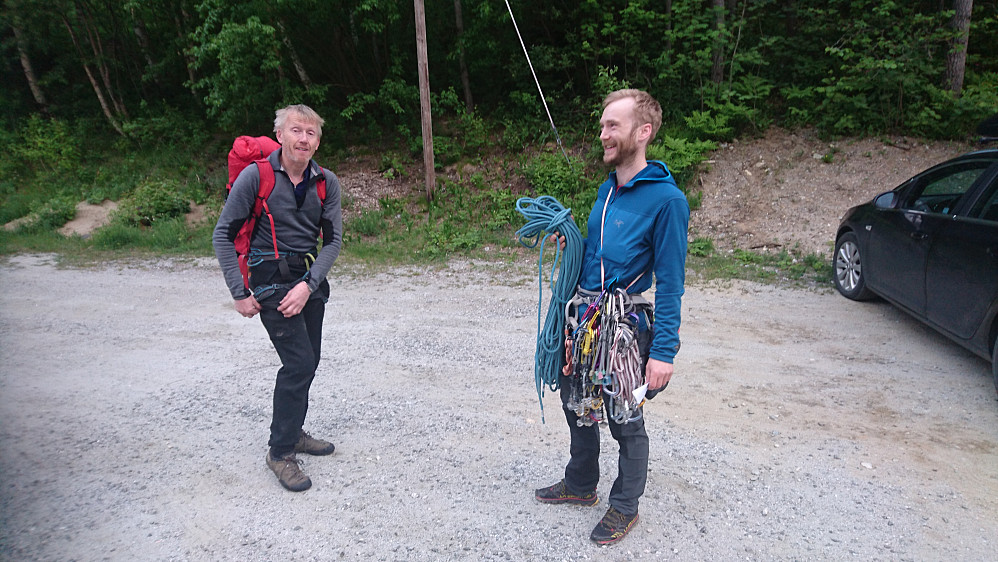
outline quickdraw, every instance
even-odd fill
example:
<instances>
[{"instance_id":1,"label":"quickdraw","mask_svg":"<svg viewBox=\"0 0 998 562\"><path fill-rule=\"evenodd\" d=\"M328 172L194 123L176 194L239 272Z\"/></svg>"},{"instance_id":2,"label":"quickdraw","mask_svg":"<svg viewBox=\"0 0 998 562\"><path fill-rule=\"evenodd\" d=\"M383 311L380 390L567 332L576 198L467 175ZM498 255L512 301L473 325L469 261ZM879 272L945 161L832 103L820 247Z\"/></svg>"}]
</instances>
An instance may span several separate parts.
<instances>
[{"instance_id":1,"label":"quickdraw","mask_svg":"<svg viewBox=\"0 0 998 562\"><path fill-rule=\"evenodd\" d=\"M580 290L566 306L566 365L564 373L569 377L570 391L566 407L576 413L579 427L604 421L604 401L606 414L618 425L640 420L647 388L637 339L639 314L646 314L649 304L642 297L629 295L624 288L614 288L612 283L598 294Z\"/></svg>"}]
</instances>

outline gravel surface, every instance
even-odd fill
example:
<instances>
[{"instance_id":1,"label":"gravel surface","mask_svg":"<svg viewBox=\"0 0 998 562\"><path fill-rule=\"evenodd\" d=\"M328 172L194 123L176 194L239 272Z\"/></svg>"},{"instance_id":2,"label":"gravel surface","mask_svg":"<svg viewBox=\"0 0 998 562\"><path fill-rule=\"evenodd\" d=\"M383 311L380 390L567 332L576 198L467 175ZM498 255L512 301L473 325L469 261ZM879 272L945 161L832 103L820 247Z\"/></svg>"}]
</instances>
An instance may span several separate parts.
<instances>
[{"instance_id":1,"label":"gravel surface","mask_svg":"<svg viewBox=\"0 0 998 562\"><path fill-rule=\"evenodd\" d=\"M213 260L169 260L141 267L110 264L88 269L60 268L52 255L22 255L0 261L0 480L0 559L7 560L710 560L986 560L998 552L998 408L989 365L882 302L854 303L832 293L741 283L689 287L684 301L683 344L672 385L645 408L651 443L651 467L639 524L622 543L601 549L587 537L605 509L541 505L532 490L559 480L567 457L569 436L555 396L545 396L546 423L542 423L531 370L537 319L536 261L512 264L457 262L429 272L403 268L377 273L334 268L320 371L313 389L306 429L337 444L334 456L305 458L313 489L297 494L284 491L264 464L276 357L260 323L236 315ZM616 469L616 447L605 428L600 498L605 498Z\"/></svg>"}]
</instances>

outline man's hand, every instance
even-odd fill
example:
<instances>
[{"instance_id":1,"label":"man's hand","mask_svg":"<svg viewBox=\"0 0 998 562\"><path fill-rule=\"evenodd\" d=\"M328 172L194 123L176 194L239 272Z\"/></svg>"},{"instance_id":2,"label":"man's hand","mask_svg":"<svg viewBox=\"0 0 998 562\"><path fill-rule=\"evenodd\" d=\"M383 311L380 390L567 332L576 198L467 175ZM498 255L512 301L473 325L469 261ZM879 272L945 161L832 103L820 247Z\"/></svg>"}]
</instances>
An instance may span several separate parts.
<instances>
[{"instance_id":1,"label":"man's hand","mask_svg":"<svg viewBox=\"0 0 998 562\"><path fill-rule=\"evenodd\" d=\"M565 236L559 233L555 232L549 236L548 241L550 243L558 243L561 250L564 250L566 246L566 240Z\"/></svg>"},{"instance_id":2,"label":"man's hand","mask_svg":"<svg viewBox=\"0 0 998 562\"><path fill-rule=\"evenodd\" d=\"M261 308L259 304L253 295L251 295L246 298L235 301L235 308L241 315L247 318L251 318L259 312Z\"/></svg>"},{"instance_id":3,"label":"man's hand","mask_svg":"<svg viewBox=\"0 0 998 562\"><path fill-rule=\"evenodd\" d=\"M281 301L277 309L279 313L280 311L287 319L300 313L304 307L311 293L306 282L300 282L291 289Z\"/></svg>"},{"instance_id":4,"label":"man's hand","mask_svg":"<svg viewBox=\"0 0 998 562\"><path fill-rule=\"evenodd\" d=\"M650 358L647 363L646 370L646 379L648 386L648 390L657 390L665 387L669 382L673 374L674 368L673 364Z\"/></svg>"}]
</instances>

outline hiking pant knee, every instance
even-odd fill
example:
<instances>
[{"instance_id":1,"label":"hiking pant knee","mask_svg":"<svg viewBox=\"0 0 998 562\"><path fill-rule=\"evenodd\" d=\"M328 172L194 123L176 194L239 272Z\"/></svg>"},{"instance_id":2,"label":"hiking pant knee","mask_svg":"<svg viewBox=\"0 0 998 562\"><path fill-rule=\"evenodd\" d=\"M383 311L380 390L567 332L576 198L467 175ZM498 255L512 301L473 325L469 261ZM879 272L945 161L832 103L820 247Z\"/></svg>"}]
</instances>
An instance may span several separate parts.
<instances>
[{"instance_id":1,"label":"hiking pant knee","mask_svg":"<svg viewBox=\"0 0 998 562\"><path fill-rule=\"evenodd\" d=\"M649 443L643 418L624 424L615 423L607 414L607 424L619 447L617 476L612 486L608 500L610 505L625 514L637 514L639 498L645 490L649 455ZM598 424L578 426L578 417L574 411L566 407L570 393L568 377L562 377L560 390L563 408L571 436L570 458L565 470L565 484L570 491L581 494L596 490L600 476L599 458L600 454L600 432ZM604 394L604 403L608 403L612 398Z\"/></svg>"},{"instance_id":2,"label":"hiking pant knee","mask_svg":"<svg viewBox=\"0 0 998 562\"><path fill-rule=\"evenodd\" d=\"M599 428L597 424L579 426L577 422L579 418L575 411L567 407L570 396L570 381L568 377L560 376L560 395L563 411L570 430L570 458L565 470L565 484L570 491L581 494L596 490L600 474L599 464L600 446Z\"/></svg>"},{"instance_id":3,"label":"hiking pant knee","mask_svg":"<svg viewBox=\"0 0 998 562\"><path fill-rule=\"evenodd\" d=\"M649 452L649 440L646 432L642 408L640 419L624 424L614 422L607 411L605 416L612 436L618 443L618 473L610 492L608 500L610 505L625 514L635 514L638 510L638 502L646 487ZM600 447L599 424L578 426L576 413L567 407L571 392L571 378L560 375L560 397L571 437L570 458L565 470L565 481L567 489L576 493L587 493L596 489L600 475L599 461ZM642 370L647 365L652 337L650 330L639 334L638 341ZM604 408L613 398L604 393L603 398Z\"/></svg>"},{"instance_id":4,"label":"hiking pant knee","mask_svg":"<svg viewBox=\"0 0 998 562\"><path fill-rule=\"evenodd\" d=\"M310 298L301 312L287 319L275 308L284 294L278 293L261 304L261 319L282 362L282 366L277 373L273 398L273 414L269 444L273 452L282 453L290 452L299 438L307 412L309 391L320 358L322 326L325 308L324 300L317 298Z\"/></svg>"}]
</instances>

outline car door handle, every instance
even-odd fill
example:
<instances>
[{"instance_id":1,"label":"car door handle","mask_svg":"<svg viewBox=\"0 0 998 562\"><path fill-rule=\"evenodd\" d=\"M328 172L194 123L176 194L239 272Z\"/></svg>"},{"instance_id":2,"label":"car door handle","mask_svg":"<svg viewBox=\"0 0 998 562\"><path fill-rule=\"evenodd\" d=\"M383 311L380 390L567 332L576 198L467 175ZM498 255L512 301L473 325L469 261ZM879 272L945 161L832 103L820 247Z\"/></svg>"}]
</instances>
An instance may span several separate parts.
<instances>
[{"instance_id":1,"label":"car door handle","mask_svg":"<svg viewBox=\"0 0 998 562\"><path fill-rule=\"evenodd\" d=\"M927 238L928 238L928 234L924 232L920 231L915 231L910 234L911 237L916 240L923 240Z\"/></svg>"}]
</instances>

